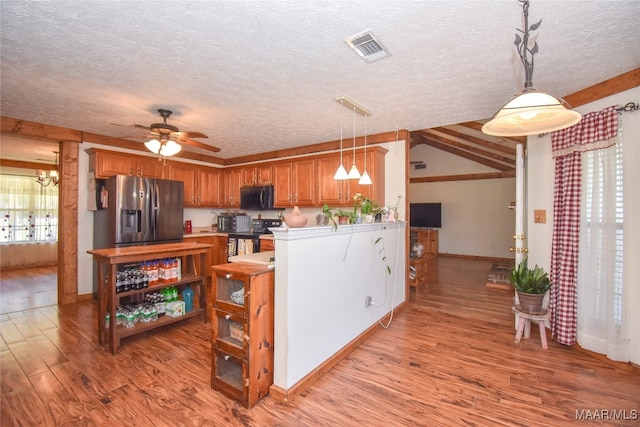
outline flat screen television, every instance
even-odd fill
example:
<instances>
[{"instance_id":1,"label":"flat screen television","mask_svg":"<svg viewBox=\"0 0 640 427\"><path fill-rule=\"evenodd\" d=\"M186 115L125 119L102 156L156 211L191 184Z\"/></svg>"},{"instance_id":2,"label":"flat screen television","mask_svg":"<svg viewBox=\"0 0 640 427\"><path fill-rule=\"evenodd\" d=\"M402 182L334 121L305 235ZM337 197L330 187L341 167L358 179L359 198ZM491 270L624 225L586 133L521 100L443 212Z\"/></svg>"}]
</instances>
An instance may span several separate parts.
<instances>
[{"instance_id":1,"label":"flat screen television","mask_svg":"<svg viewBox=\"0 0 640 427\"><path fill-rule=\"evenodd\" d=\"M441 228L442 224L441 207L441 203L410 203L410 227L423 228Z\"/></svg>"}]
</instances>

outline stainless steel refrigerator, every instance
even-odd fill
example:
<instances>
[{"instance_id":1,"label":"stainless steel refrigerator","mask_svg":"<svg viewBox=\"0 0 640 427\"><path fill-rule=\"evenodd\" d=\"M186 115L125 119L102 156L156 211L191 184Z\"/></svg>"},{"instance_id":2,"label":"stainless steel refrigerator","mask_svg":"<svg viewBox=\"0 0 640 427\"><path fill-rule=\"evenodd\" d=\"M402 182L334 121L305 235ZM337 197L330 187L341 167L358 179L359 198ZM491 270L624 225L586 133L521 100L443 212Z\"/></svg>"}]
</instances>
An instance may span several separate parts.
<instances>
[{"instance_id":1,"label":"stainless steel refrigerator","mask_svg":"<svg viewBox=\"0 0 640 427\"><path fill-rule=\"evenodd\" d=\"M106 180L97 181L98 209L94 214L94 248L120 247L161 243L180 242L183 236L183 204L184 186L183 182L149 178L117 175Z\"/></svg>"}]
</instances>

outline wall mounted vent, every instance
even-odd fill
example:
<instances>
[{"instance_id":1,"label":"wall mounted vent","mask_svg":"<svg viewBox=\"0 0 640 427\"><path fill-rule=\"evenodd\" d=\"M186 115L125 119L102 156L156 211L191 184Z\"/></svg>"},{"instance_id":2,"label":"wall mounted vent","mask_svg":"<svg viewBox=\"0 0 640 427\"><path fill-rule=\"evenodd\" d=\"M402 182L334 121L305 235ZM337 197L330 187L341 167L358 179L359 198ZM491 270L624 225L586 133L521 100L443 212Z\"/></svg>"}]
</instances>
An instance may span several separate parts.
<instances>
[{"instance_id":1,"label":"wall mounted vent","mask_svg":"<svg viewBox=\"0 0 640 427\"><path fill-rule=\"evenodd\" d=\"M369 63L391 56L392 55L370 30L364 32L345 39L345 42L362 58Z\"/></svg>"}]
</instances>

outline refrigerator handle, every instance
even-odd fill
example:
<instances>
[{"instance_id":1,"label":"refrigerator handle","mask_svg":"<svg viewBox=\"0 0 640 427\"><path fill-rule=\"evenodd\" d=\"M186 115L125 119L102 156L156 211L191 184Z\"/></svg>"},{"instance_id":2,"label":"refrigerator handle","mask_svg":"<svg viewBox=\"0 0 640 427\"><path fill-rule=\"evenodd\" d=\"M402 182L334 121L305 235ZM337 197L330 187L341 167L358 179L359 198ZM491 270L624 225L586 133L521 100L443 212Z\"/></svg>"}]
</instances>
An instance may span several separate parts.
<instances>
[{"instance_id":1,"label":"refrigerator handle","mask_svg":"<svg viewBox=\"0 0 640 427\"><path fill-rule=\"evenodd\" d=\"M158 185L154 181L152 189L152 196L150 199L150 208L152 213L151 218L151 228L154 235L156 235L156 231L158 227L158 214L159 216L158 207Z\"/></svg>"}]
</instances>

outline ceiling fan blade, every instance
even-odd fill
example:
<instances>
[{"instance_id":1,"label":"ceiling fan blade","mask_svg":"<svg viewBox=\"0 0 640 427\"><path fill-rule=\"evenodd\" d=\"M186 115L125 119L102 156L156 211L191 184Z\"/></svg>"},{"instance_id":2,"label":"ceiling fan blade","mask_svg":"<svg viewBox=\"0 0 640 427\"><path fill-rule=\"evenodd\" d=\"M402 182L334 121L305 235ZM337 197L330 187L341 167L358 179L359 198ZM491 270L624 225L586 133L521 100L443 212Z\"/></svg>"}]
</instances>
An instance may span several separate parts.
<instances>
[{"instance_id":1,"label":"ceiling fan blade","mask_svg":"<svg viewBox=\"0 0 640 427\"><path fill-rule=\"evenodd\" d=\"M132 126L134 127L139 128L147 130L150 130L150 126L139 124L137 124L137 123Z\"/></svg>"},{"instance_id":2,"label":"ceiling fan blade","mask_svg":"<svg viewBox=\"0 0 640 427\"><path fill-rule=\"evenodd\" d=\"M208 136L200 132L175 132L174 135L178 138L208 138Z\"/></svg>"},{"instance_id":3,"label":"ceiling fan blade","mask_svg":"<svg viewBox=\"0 0 640 427\"><path fill-rule=\"evenodd\" d=\"M177 142L187 145L206 150L213 152L219 152L220 148L206 144L186 138L177 138Z\"/></svg>"}]
</instances>

